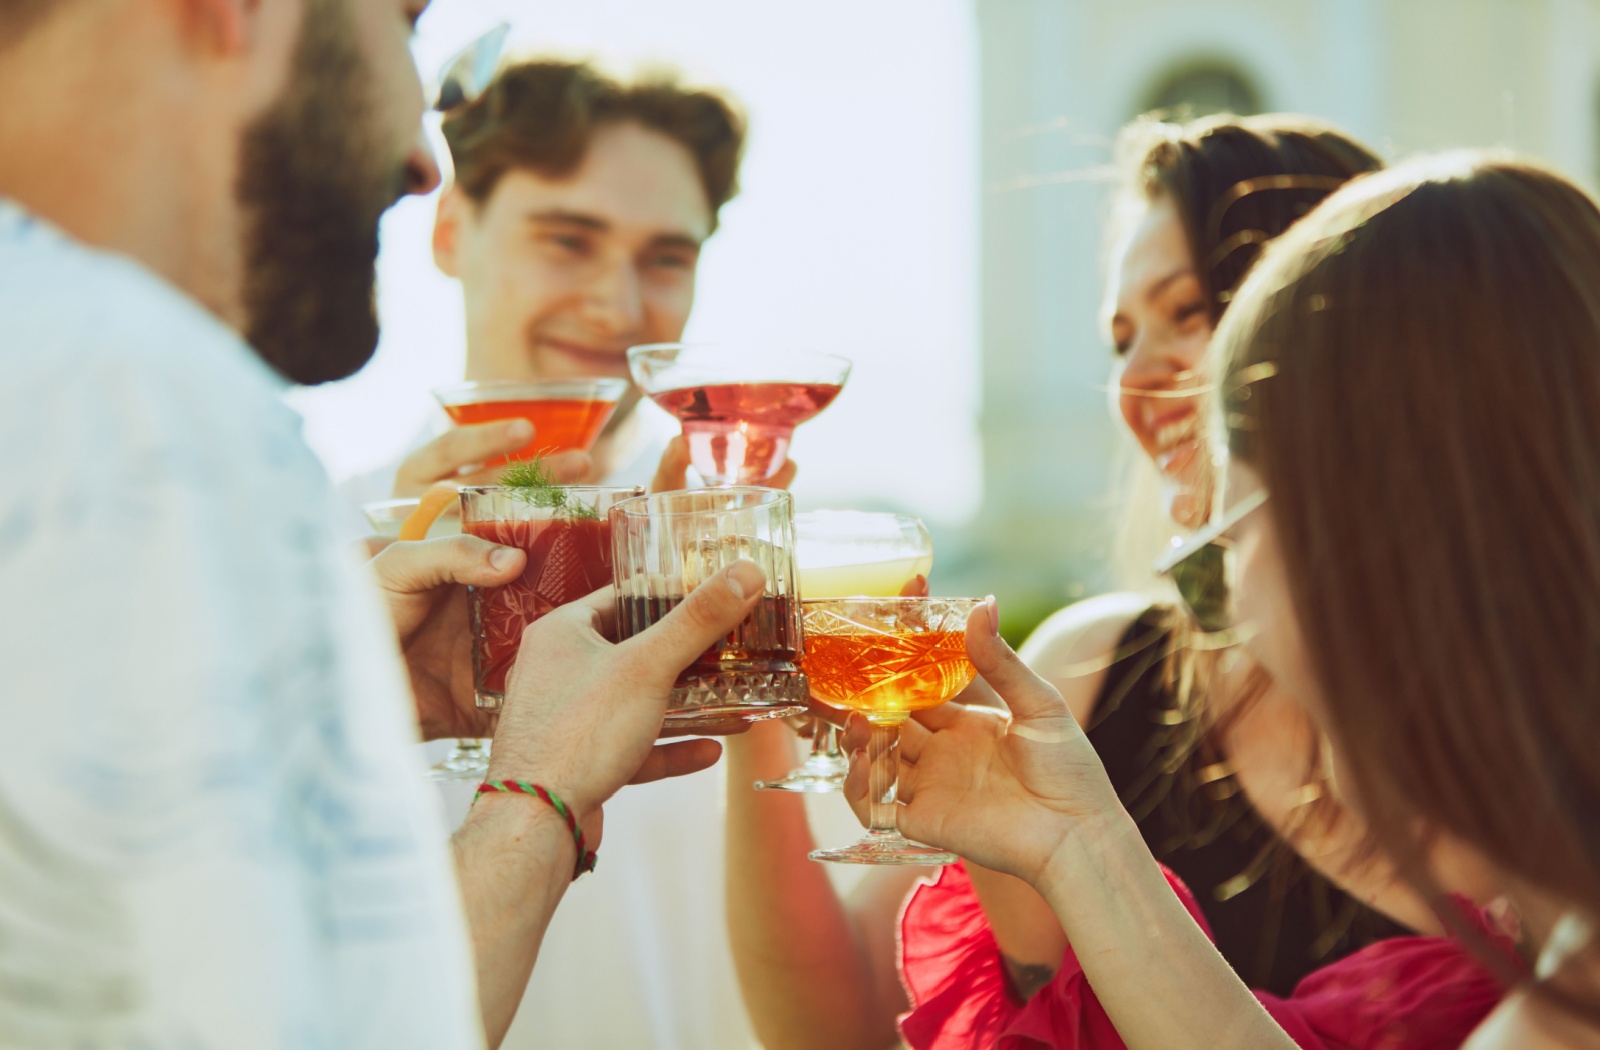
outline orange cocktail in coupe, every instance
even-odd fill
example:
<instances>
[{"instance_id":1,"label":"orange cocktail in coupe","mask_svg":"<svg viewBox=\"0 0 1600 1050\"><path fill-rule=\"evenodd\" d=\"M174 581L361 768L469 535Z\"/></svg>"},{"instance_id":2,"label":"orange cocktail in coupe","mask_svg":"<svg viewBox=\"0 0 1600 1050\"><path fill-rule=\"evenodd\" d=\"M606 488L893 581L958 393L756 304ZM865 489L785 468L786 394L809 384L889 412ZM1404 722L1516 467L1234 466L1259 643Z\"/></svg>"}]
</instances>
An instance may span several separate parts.
<instances>
[{"instance_id":1,"label":"orange cocktail in coupe","mask_svg":"<svg viewBox=\"0 0 1600 1050\"><path fill-rule=\"evenodd\" d=\"M536 428L533 440L524 448L486 462L485 466L500 466L512 460L530 460L542 455L572 450L587 451L592 447L628 385L626 380L615 378L596 378L540 382L506 381L468 382L434 390L435 396L456 425L472 425L520 418L528 420Z\"/></svg>"},{"instance_id":2,"label":"orange cocktail in coupe","mask_svg":"<svg viewBox=\"0 0 1600 1050\"><path fill-rule=\"evenodd\" d=\"M813 697L827 705L864 713L871 726L870 755L891 756L897 744L901 726L913 712L942 704L961 692L977 674L965 651L966 620L981 601L973 598L864 598L804 599L804 667ZM870 827L865 837L849 847L811 851L811 859L844 863L936 865L955 863L956 854L907 841L897 831L896 801L897 763L891 760L869 763Z\"/></svg>"}]
</instances>

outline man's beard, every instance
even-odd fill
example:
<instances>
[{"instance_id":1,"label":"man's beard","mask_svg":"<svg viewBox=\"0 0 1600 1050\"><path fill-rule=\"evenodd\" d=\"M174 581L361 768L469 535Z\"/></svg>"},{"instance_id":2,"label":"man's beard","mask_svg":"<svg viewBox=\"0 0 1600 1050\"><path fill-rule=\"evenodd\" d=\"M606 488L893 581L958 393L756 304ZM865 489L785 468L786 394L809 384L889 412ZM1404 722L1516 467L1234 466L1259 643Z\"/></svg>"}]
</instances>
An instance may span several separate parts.
<instances>
[{"instance_id":1,"label":"man's beard","mask_svg":"<svg viewBox=\"0 0 1600 1050\"><path fill-rule=\"evenodd\" d=\"M379 341L374 295L379 220L384 211L404 193L404 161L375 141L372 78L354 37L345 0L310 0L289 83L282 99L252 124L242 138L236 196L244 212L244 301L247 339L259 355L287 379L304 385L346 378L368 363Z\"/></svg>"}]
</instances>

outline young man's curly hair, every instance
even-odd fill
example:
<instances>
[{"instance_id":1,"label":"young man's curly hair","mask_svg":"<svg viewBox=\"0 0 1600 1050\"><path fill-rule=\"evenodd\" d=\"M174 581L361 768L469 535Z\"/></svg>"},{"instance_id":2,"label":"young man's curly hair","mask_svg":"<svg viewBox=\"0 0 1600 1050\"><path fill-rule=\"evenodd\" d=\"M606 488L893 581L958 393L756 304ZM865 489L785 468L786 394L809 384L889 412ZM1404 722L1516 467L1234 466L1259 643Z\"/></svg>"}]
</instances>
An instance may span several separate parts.
<instances>
[{"instance_id":1,"label":"young man's curly hair","mask_svg":"<svg viewBox=\"0 0 1600 1050\"><path fill-rule=\"evenodd\" d=\"M595 131L609 124L632 121L681 143L694 157L715 228L719 208L737 193L737 175L746 132L745 117L731 98L717 91L685 87L671 74L654 74L627 84L612 78L586 63L539 59L505 67L480 97L449 112L443 125L455 168L456 185L474 202L485 201L505 171L521 168L553 179L569 175L583 160Z\"/></svg>"}]
</instances>

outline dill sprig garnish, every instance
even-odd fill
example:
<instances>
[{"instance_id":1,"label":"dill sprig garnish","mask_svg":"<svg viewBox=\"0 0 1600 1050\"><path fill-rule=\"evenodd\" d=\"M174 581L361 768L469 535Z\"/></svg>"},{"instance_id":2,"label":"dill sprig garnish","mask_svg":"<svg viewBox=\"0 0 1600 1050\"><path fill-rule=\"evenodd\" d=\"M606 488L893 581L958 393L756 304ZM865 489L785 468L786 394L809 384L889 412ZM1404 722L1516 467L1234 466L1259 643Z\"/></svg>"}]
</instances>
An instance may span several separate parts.
<instances>
[{"instance_id":1,"label":"dill sprig garnish","mask_svg":"<svg viewBox=\"0 0 1600 1050\"><path fill-rule=\"evenodd\" d=\"M500 475L499 484L506 489L511 498L535 507L552 509L556 514L577 518L598 519L599 515L594 508L572 498L570 491L556 482L550 470L542 458L509 462Z\"/></svg>"}]
</instances>

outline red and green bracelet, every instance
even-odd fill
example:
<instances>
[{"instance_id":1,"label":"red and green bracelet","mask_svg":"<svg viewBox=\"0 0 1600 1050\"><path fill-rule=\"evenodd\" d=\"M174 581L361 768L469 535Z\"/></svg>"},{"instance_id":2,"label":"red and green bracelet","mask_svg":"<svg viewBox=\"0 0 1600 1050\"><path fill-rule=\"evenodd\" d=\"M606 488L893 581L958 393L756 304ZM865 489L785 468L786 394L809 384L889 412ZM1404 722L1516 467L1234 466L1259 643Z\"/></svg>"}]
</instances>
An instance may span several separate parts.
<instances>
[{"instance_id":1,"label":"red and green bracelet","mask_svg":"<svg viewBox=\"0 0 1600 1050\"><path fill-rule=\"evenodd\" d=\"M596 852L587 849L585 838L572 812L558 796L539 785L523 781L487 780L478 785L477 795L505 792L536 796L555 810L563 819L573 837L577 850L577 857L573 877L574 881L583 874L595 870L597 858Z\"/></svg>"}]
</instances>

